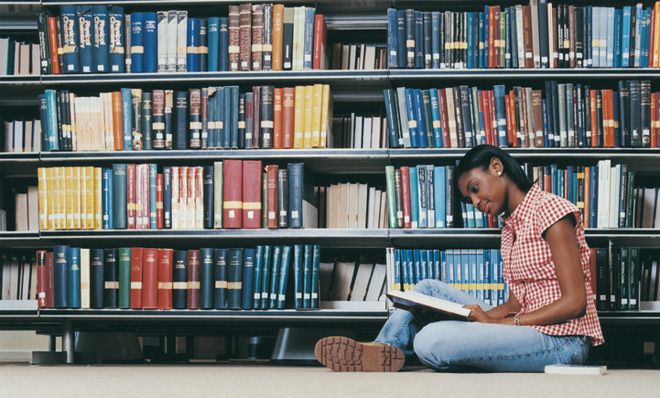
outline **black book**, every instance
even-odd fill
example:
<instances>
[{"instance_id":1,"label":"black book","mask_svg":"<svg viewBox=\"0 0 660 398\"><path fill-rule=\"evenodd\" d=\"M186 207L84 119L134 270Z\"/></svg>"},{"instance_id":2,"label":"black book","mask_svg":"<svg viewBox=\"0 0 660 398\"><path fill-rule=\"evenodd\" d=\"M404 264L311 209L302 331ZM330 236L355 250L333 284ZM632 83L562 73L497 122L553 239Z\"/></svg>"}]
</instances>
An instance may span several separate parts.
<instances>
[{"instance_id":1,"label":"black book","mask_svg":"<svg viewBox=\"0 0 660 398\"><path fill-rule=\"evenodd\" d=\"M288 219L289 199L288 194L289 188L288 177L288 173L287 169L278 169L277 187L278 201L277 199L278 207L277 211L278 221L278 228L288 228Z\"/></svg>"},{"instance_id":2,"label":"black book","mask_svg":"<svg viewBox=\"0 0 660 398\"><path fill-rule=\"evenodd\" d=\"M471 109L469 96L470 88L467 86L463 85L459 87L460 103L461 113L465 139L465 146L470 148L474 146L474 138L475 132L473 128L471 116Z\"/></svg>"},{"instance_id":3,"label":"black book","mask_svg":"<svg viewBox=\"0 0 660 398\"><path fill-rule=\"evenodd\" d=\"M639 80L631 80L627 83L629 84L630 114L630 125L631 147L642 147L642 130L641 116L641 89Z\"/></svg>"},{"instance_id":4,"label":"black book","mask_svg":"<svg viewBox=\"0 0 660 398\"><path fill-rule=\"evenodd\" d=\"M142 125L141 129L142 133L142 149L147 150L153 149L152 124L152 93L145 91L142 94Z\"/></svg>"},{"instance_id":5,"label":"black book","mask_svg":"<svg viewBox=\"0 0 660 398\"><path fill-rule=\"evenodd\" d=\"M104 249L90 249L90 308L95 309L104 308Z\"/></svg>"},{"instance_id":6,"label":"black book","mask_svg":"<svg viewBox=\"0 0 660 398\"><path fill-rule=\"evenodd\" d=\"M584 25L584 9L581 7L575 7L575 62L577 68L582 68L584 65L584 32L582 28ZM539 3L543 2L544 4L547 0L539 0ZM547 38L547 30L545 36Z\"/></svg>"},{"instance_id":7,"label":"black book","mask_svg":"<svg viewBox=\"0 0 660 398\"><path fill-rule=\"evenodd\" d=\"M263 20L264 24L263 39L263 70L272 70L272 30L273 4L264 4L264 13Z\"/></svg>"},{"instance_id":8,"label":"black book","mask_svg":"<svg viewBox=\"0 0 660 398\"><path fill-rule=\"evenodd\" d=\"M66 150L65 146L64 117L64 108L65 104L62 95L62 91L57 91L56 94L57 114L58 134L58 147L61 152ZM45 129L44 133L48 131Z\"/></svg>"},{"instance_id":9,"label":"black book","mask_svg":"<svg viewBox=\"0 0 660 398\"><path fill-rule=\"evenodd\" d=\"M118 274L117 253L117 249L104 249L104 308L118 308L118 299L119 285Z\"/></svg>"},{"instance_id":10,"label":"black book","mask_svg":"<svg viewBox=\"0 0 660 398\"><path fill-rule=\"evenodd\" d=\"M415 34L416 30L415 15L415 10L407 9L405 12L405 16L406 20L405 24L406 28L406 41L405 39L406 47L406 68L416 68L416 39Z\"/></svg>"},{"instance_id":11,"label":"black book","mask_svg":"<svg viewBox=\"0 0 660 398\"><path fill-rule=\"evenodd\" d=\"M641 129L642 147L650 147L651 141L651 136L650 138L651 130L651 82L648 80L643 80L640 84L640 98L641 108L640 106L641 114Z\"/></svg>"},{"instance_id":12,"label":"black book","mask_svg":"<svg viewBox=\"0 0 660 398\"><path fill-rule=\"evenodd\" d=\"M214 189L213 185L214 181L214 165L205 165L203 168L203 188L204 202L203 204L204 228L209 229L213 229L214 225Z\"/></svg>"},{"instance_id":13,"label":"black book","mask_svg":"<svg viewBox=\"0 0 660 398\"><path fill-rule=\"evenodd\" d=\"M173 106L174 102L173 97L173 90L165 90L164 124L165 144L165 149L172 149L173 145Z\"/></svg>"},{"instance_id":14,"label":"black book","mask_svg":"<svg viewBox=\"0 0 660 398\"><path fill-rule=\"evenodd\" d=\"M597 265L596 274L596 285L597 289L596 293L597 297L596 304L599 311L609 310L609 289L608 274L609 254L607 248L598 248L596 252L596 261Z\"/></svg>"},{"instance_id":15,"label":"black book","mask_svg":"<svg viewBox=\"0 0 660 398\"><path fill-rule=\"evenodd\" d=\"M198 52L200 55L200 71L204 72L208 71L208 30L207 26L208 26L206 18L199 18L199 47Z\"/></svg>"},{"instance_id":16,"label":"black book","mask_svg":"<svg viewBox=\"0 0 660 398\"><path fill-rule=\"evenodd\" d=\"M262 89L261 86L254 86L253 89L253 102L252 129L253 133L252 138L252 148L260 148L261 146L262 139L260 135L261 129L260 131L261 110L261 93Z\"/></svg>"},{"instance_id":17,"label":"black book","mask_svg":"<svg viewBox=\"0 0 660 398\"><path fill-rule=\"evenodd\" d=\"M285 8L284 16L283 29L283 45L282 54L283 66L283 70L292 70L293 53L293 40L294 10L291 8Z\"/></svg>"},{"instance_id":18,"label":"black book","mask_svg":"<svg viewBox=\"0 0 660 398\"><path fill-rule=\"evenodd\" d=\"M47 15L43 12L38 14L38 30L39 42L40 56L41 74L43 75L51 73L50 54L50 49L48 37L47 24Z\"/></svg>"},{"instance_id":19,"label":"black book","mask_svg":"<svg viewBox=\"0 0 660 398\"><path fill-rule=\"evenodd\" d=\"M227 249L215 249L214 254L214 263L215 297L214 301L215 305L215 309L227 309L227 303Z\"/></svg>"},{"instance_id":20,"label":"black book","mask_svg":"<svg viewBox=\"0 0 660 398\"><path fill-rule=\"evenodd\" d=\"M200 251L201 260L200 271L200 309L210 309L214 308L214 289L215 285L214 268L214 249L210 248L201 248Z\"/></svg>"},{"instance_id":21,"label":"black book","mask_svg":"<svg viewBox=\"0 0 660 398\"><path fill-rule=\"evenodd\" d=\"M253 148L254 144L253 112L254 112L254 92L246 92L244 98L245 105L244 128L244 132L243 136L244 140L244 144L243 148Z\"/></svg>"},{"instance_id":22,"label":"black book","mask_svg":"<svg viewBox=\"0 0 660 398\"><path fill-rule=\"evenodd\" d=\"M188 271L187 254L187 250L175 250L174 255L173 283L172 292L172 303L174 309L187 309L187 293L188 281L187 277Z\"/></svg>"},{"instance_id":23,"label":"black book","mask_svg":"<svg viewBox=\"0 0 660 398\"><path fill-rule=\"evenodd\" d=\"M424 62L424 68L432 68L432 50L431 46L432 34L432 29L431 12L425 11L427 12L423 12L423 40Z\"/></svg>"},{"instance_id":24,"label":"black book","mask_svg":"<svg viewBox=\"0 0 660 398\"><path fill-rule=\"evenodd\" d=\"M245 149L245 139L246 121L245 100L246 102L245 94L240 94L238 100L238 148Z\"/></svg>"},{"instance_id":25,"label":"black book","mask_svg":"<svg viewBox=\"0 0 660 398\"><path fill-rule=\"evenodd\" d=\"M431 112L431 108L430 95L429 90L421 90L422 105L420 103L421 109L421 113L424 123L425 131L419 131L420 135L425 134L427 138L428 147L434 147L433 122Z\"/></svg>"},{"instance_id":26,"label":"black book","mask_svg":"<svg viewBox=\"0 0 660 398\"><path fill-rule=\"evenodd\" d=\"M188 141L187 133L188 123L188 92L184 90L176 91L174 97L175 104L174 113L175 124L174 135L174 149L186 149Z\"/></svg>"},{"instance_id":27,"label":"black book","mask_svg":"<svg viewBox=\"0 0 660 398\"><path fill-rule=\"evenodd\" d=\"M618 81L619 109L619 125L621 132L621 147L630 147L631 142L630 127L630 117L629 113L630 105L630 99L629 95L628 82L624 80Z\"/></svg>"},{"instance_id":28,"label":"black book","mask_svg":"<svg viewBox=\"0 0 660 398\"><path fill-rule=\"evenodd\" d=\"M227 303L229 309L241 309L242 281L243 255L243 248L234 248L228 250L227 281Z\"/></svg>"},{"instance_id":29,"label":"black book","mask_svg":"<svg viewBox=\"0 0 660 398\"><path fill-rule=\"evenodd\" d=\"M273 147L274 121L274 106L273 102L274 90L274 86L261 86L261 102L260 106L261 110L260 127L260 131L262 142L262 148L270 149Z\"/></svg>"},{"instance_id":30,"label":"black book","mask_svg":"<svg viewBox=\"0 0 660 398\"><path fill-rule=\"evenodd\" d=\"M555 128L554 123L555 121L553 115L554 102L554 98L552 90L552 85L551 81L546 80L544 83L545 93L547 121L547 131L546 131L548 146L552 147L554 143Z\"/></svg>"},{"instance_id":31,"label":"black book","mask_svg":"<svg viewBox=\"0 0 660 398\"><path fill-rule=\"evenodd\" d=\"M254 294L255 288L254 284L255 280L255 271L254 267L255 263L255 249L251 248L246 248L244 252L242 276L242 299L241 308L244 310L252 310L254 306Z\"/></svg>"}]
</instances>

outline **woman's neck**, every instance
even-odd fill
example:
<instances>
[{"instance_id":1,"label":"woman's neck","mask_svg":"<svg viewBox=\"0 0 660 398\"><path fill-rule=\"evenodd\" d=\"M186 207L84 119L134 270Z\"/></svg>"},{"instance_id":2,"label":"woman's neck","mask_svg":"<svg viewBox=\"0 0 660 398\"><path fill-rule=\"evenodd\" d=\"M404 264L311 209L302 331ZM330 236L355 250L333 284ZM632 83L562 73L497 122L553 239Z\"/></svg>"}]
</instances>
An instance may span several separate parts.
<instances>
[{"instance_id":1,"label":"woman's neck","mask_svg":"<svg viewBox=\"0 0 660 398\"><path fill-rule=\"evenodd\" d=\"M526 193L519 189L518 186L512 183L506 192L506 199L505 197L506 208L505 213L507 217L512 214L524 199Z\"/></svg>"}]
</instances>

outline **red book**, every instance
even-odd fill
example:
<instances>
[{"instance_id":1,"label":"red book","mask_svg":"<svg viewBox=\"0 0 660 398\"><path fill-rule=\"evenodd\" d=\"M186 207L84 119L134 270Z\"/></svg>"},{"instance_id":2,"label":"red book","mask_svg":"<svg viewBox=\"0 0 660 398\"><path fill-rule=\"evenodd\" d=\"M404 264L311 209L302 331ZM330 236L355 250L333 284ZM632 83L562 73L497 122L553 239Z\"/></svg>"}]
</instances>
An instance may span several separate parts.
<instances>
[{"instance_id":1,"label":"red book","mask_svg":"<svg viewBox=\"0 0 660 398\"><path fill-rule=\"evenodd\" d=\"M187 229L191 229L195 227L195 211L196 177L196 167L190 165L187 172L187 182L186 201L187 205L186 210L187 219L186 223Z\"/></svg>"},{"instance_id":2,"label":"red book","mask_svg":"<svg viewBox=\"0 0 660 398\"><path fill-rule=\"evenodd\" d=\"M481 107L481 111L484 115L484 122L485 140L487 145L493 145L491 130L492 121L490 117L490 109L488 105L488 90L480 90L479 93L479 106Z\"/></svg>"},{"instance_id":3,"label":"red book","mask_svg":"<svg viewBox=\"0 0 660 398\"><path fill-rule=\"evenodd\" d=\"M187 306L188 309L200 309L200 250L188 250L187 254L188 256L188 283Z\"/></svg>"},{"instance_id":4,"label":"red book","mask_svg":"<svg viewBox=\"0 0 660 398\"><path fill-rule=\"evenodd\" d=\"M254 229L261 228L261 207L262 179L262 160L243 160L242 200L243 218L242 227L248 229Z\"/></svg>"},{"instance_id":5,"label":"red book","mask_svg":"<svg viewBox=\"0 0 660 398\"><path fill-rule=\"evenodd\" d=\"M326 36L326 27L324 15L320 14L316 14L314 18L313 48L312 69L325 69L325 58Z\"/></svg>"},{"instance_id":6,"label":"red book","mask_svg":"<svg viewBox=\"0 0 660 398\"><path fill-rule=\"evenodd\" d=\"M495 68L495 41L496 37L495 28L495 13L496 9L495 6L489 7L489 12L487 16L488 20L488 68Z\"/></svg>"},{"instance_id":7,"label":"red book","mask_svg":"<svg viewBox=\"0 0 660 398\"><path fill-rule=\"evenodd\" d=\"M507 136L508 142L510 147L517 147L517 126L515 114L515 100L513 97L513 91L510 91L509 94L505 95L506 116L507 122Z\"/></svg>"},{"instance_id":8,"label":"red book","mask_svg":"<svg viewBox=\"0 0 660 398\"><path fill-rule=\"evenodd\" d=\"M446 98L446 92L444 88L438 90L437 97L438 95L438 101L439 109L441 116L441 124L442 132L443 148L451 148L451 143L450 139L449 126Z\"/></svg>"},{"instance_id":9,"label":"red book","mask_svg":"<svg viewBox=\"0 0 660 398\"><path fill-rule=\"evenodd\" d=\"M172 309L172 291L173 283L172 285L173 275L173 249L158 249L158 309Z\"/></svg>"},{"instance_id":10,"label":"red book","mask_svg":"<svg viewBox=\"0 0 660 398\"><path fill-rule=\"evenodd\" d=\"M127 164L127 219L127 223L128 229L136 229L136 164Z\"/></svg>"},{"instance_id":11,"label":"red book","mask_svg":"<svg viewBox=\"0 0 660 398\"><path fill-rule=\"evenodd\" d=\"M409 167L404 165L401 169L401 187L403 203L403 216L404 228L412 228L411 219L411 209L410 186Z\"/></svg>"},{"instance_id":12,"label":"red book","mask_svg":"<svg viewBox=\"0 0 660 398\"><path fill-rule=\"evenodd\" d=\"M253 108L252 112L253 124L253 131L252 148L260 148L262 140L260 135L261 117L261 86L254 86L253 89Z\"/></svg>"},{"instance_id":13,"label":"red book","mask_svg":"<svg viewBox=\"0 0 660 398\"><path fill-rule=\"evenodd\" d=\"M294 140L295 103L295 87L287 87L283 89L283 96L282 107L283 113L282 117L283 143L283 147L288 149L293 148Z\"/></svg>"},{"instance_id":14,"label":"red book","mask_svg":"<svg viewBox=\"0 0 660 398\"><path fill-rule=\"evenodd\" d=\"M650 147L653 148L657 147L657 125L656 121L657 119L656 115L657 111L657 93L653 92L655 93L651 93L651 137L650 135L651 140Z\"/></svg>"},{"instance_id":15,"label":"red book","mask_svg":"<svg viewBox=\"0 0 660 398\"><path fill-rule=\"evenodd\" d=\"M60 47L57 17L55 16L48 16L47 20L47 24L49 48L49 54L51 62L51 74L60 74L61 72L58 51Z\"/></svg>"},{"instance_id":16,"label":"red book","mask_svg":"<svg viewBox=\"0 0 660 398\"><path fill-rule=\"evenodd\" d=\"M223 220L225 228L242 228L243 214L242 216L243 202L242 188L243 186L243 160L228 159L224 161L223 168Z\"/></svg>"},{"instance_id":17,"label":"red book","mask_svg":"<svg viewBox=\"0 0 660 398\"><path fill-rule=\"evenodd\" d=\"M274 134L273 148L278 149L283 148L283 124L282 126L283 112L282 104L283 98L283 88L274 88L274 111L273 115L274 119L274 123L273 136Z\"/></svg>"},{"instance_id":18,"label":"red book","mask_svg":"<svg viewBox=\"0 0 660 398\"><path fill-rule=\"evenodd\" d=\"M53 262L53 253L49 251L46 255L46 280L47 284L46 291L46 308L54 308L54 285Z\"/></svg>"},{"instance_id":19,"label":"red book","mask_svg":"<svg viewBox=\"0 0 660 398\"><path fill-rule=\"evenodd\" d=\"M142 308L147 309L154 309L158 308L158 249L152 248L143 248L143 253L142 300Z\"/></svg>"},{"instance_id":20,"label":"red book","mask_svg":"<svg viewBox=\"0 0 660 398\"><path fill-rule=\"evenodd\" d=\"M47 286L48 286L46 262L47 254L47 250L38 250L36 253L37 281L37 294L38 308L47 308Z\"/></svg>"},{"instance_id":21,"label":"red book","mask_svg":"<svg viewBox=\"0 0 660 398\"><path fill-rule=\"evenodd\" d=\"M164 198L164 193L163 189L164 183L163 174L158 172L156 179L156 223L157 229L164 229L164 210L163 206Z\"/></svg>"},{"instance_id":22,"label":"red book","mask_svg":"<svg viewBox=\"0 0 660 398\"><path fill-rule=\"evenodd\" d=\"M278 170L278 165L268 165L266 168L266 177L267 181L266 188L266 206L265 211L267 211L267 223L266 227L270 229L278 229L278 219L277 215L278 207L278 192L277 188Z\"/></svg>"},{"instance_id":23,"label":"red book","mask_svg":"<svg viewBox=\"0 0 660 398\"><path fill-rule=\"evenodd\" d=\"M654 122L653 122L656 126L656 131L655 138L656 136L655 146L653 147L657 148L660 147L660 95L656 94L656 100L655 98L656 105L656 109L655 114L652 115Z\"/></svg>"},{"instance_id":24,"label":"red book","mask_svg":"<svg viewBox=\"0 0 660 398\"><path fill-rule=\"evenodd\" d=\"M252 31L251 4L239 4L239 70L244 71L249 71L251 66L251 57Z\"/></svg>"},{"instance_id":25,"label":"red book","mask_svg":"<svg viewBox=\"0 0 660 398\"><path fill-rule=\"evenodd\" d=\"M614 127L613 93L613 90L605 89L601 90L602 96L602 103L603 125L603 146L607 148L611 148L615 146Z\"/></svg>"},{"instance_id":26,"label":"red book","mask_svg":"<svg viewBox=\"0 0 660 398\"><path fill-rule=\"evenodd\" d=\"M186 216L185 218L186 210L188 205L187 198L187 188L188 178L187 178L189 167L187 166L180 166L178 174L179 182L178 202L177 211L177 217L176 224L173 219L173 225L177 225L179 229L185 228L185 224Z\"/></svg>"},{"instance_id":27,"label":"red book","mask_svg":"<svg viewBox=\"0 0 660 398\"><path fill-rule=\"evenodd\" d=\"M597 107L597 99L596 90L591 89L589 94L590 106L591 129L592 133L591 137L592 147L598 147L598 134Z\"/></svg>"},{"instance_id":28,"label":"red book","mask_svg":"<svg viewBox=\"0 0 660 398\"><path fill-rule=\"evenodd\" d=\"M494 95L494 90L487 90L485 97L486 97L487 111L485 117L489 117L490 123L490 134L493 145L498 145L499 139L499 134L497 130L497 122L498 124L496 113ZM505 110L505 119L506 117L506 108Z\"/></svg>"},{"instance_id":29,"label":"red book","mask_svg":"<svg viewBox=\"0 0 660 398\"><path fill-rule=\"evenodd\" d=\"M142 261L143 257L143 248L131 248L131 271L130 273L131 277L130 302L130 308L137 309L142 309L142 269L143 265Z\"/></svg>"}]
</instances>

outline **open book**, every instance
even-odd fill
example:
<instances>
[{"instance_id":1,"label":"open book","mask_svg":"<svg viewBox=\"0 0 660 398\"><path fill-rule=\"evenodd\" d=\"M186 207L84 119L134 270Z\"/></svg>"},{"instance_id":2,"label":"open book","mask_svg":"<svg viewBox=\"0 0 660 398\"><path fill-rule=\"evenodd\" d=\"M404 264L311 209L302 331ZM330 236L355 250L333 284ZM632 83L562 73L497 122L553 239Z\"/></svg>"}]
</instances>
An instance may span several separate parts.
<instances>
[{"instance_id":1,"label":"open book","mask_svg":"<svg viewBox=\"0 0 660 398\"><path fill-rule=\"evenodd\" d=\"M387 293L388 298L392 301L395 307L407 310L417 314L421 314L438 318L448 318L460 320L467 320L471 310L463 307L463 305L446 300L422 294L412 291L403 292L394 290Z\"/></svg>"}]
</instances>

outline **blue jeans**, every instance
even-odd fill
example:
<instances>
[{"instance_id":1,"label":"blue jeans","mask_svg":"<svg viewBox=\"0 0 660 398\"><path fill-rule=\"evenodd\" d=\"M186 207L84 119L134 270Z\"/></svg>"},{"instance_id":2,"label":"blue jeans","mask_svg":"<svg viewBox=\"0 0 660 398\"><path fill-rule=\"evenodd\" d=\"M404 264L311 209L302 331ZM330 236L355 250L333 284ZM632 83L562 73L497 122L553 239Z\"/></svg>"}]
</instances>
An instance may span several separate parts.
<instances>
[{"instance_id":1,"label":"blue jeans","mask_svg":"<svg viewBox=\"0 0 660 398\"><path fill-rule=\"evenodd\" d=\"M457 321L441 321L425 324L415 319L411 312L399 309L395 309L381 330L375 341L389 344L401 348L409 359L415 355L424 364L436 370L455 370L469 368L497 372L542 372L545 365L558 363L565 364L582 364L586 361L590 344L590 338L586 336L553 336L542 333L531 327L491 324ZM486 311L492 307L469 295L442 282L435 280L424 280L416 285L414 290L427 295L441 298L464 305L477 304Z\"/></svg>"}]
</instances>

